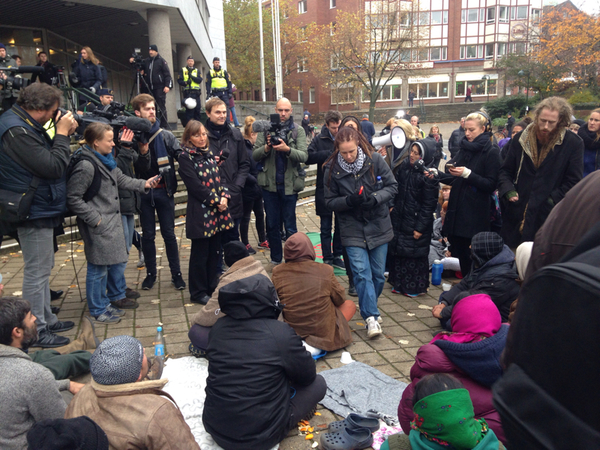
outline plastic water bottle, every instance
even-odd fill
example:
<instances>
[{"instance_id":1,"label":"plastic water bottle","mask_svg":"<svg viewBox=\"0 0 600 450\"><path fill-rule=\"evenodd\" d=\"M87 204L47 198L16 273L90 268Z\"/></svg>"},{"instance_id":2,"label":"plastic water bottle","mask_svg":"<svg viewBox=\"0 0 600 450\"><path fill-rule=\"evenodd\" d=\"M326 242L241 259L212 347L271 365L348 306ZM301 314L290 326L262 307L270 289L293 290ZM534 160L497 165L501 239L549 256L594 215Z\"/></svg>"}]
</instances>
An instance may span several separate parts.
<instances>
[{"instance_id":1,"label":"plastic water bottle","mask_svg":"<svg viewBox=\"0 0 600 450\"><path fill-rule=\"evenodd\" d=\"M432 266L432 284L435 285L440 285L442 281L443 264L442 264L440 260L435 260Z\"/></svg>"},{"instance_id":2,"label":"plastic water bottle","mask_svg":"<svg viewBox=\"0 0 600 450\"><path fill-rule=\"evenodd\" d=\"M381 190L383 187L383 183L381 177L382 176L377 176L376 181L376 190Z\"/></svg>"},{"instance_id":3,"label":"plastic water bottle","mask_svg":"<svg viewBox=\"0 0 600 450\"><path fill-rule=\"evenodd\" d=\"M154 342L154 353L155 357L157 357L164 358L165 352L165 343L164 338L162 332L162 327L160 326L158 327L157 328L157 333L156 338Z\"/></svg>"}]
</instances>

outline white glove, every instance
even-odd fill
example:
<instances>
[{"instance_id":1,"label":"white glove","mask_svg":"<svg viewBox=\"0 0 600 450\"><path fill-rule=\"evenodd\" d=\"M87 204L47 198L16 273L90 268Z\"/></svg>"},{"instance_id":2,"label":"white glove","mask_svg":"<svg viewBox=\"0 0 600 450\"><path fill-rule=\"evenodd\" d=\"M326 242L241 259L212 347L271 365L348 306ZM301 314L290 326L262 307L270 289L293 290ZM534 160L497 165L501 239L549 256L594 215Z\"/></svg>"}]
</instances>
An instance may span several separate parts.
<instances>
[{"instance_id":1,"label":"white glove","mask_svg":"<svg viewBox=\"0 0 600 450\"><path fill-rule=\"evenodd\" d=\"M96 93L96 89L94 87L90 87L89 90L94 94Z\"/></svg>"}]
</instances>

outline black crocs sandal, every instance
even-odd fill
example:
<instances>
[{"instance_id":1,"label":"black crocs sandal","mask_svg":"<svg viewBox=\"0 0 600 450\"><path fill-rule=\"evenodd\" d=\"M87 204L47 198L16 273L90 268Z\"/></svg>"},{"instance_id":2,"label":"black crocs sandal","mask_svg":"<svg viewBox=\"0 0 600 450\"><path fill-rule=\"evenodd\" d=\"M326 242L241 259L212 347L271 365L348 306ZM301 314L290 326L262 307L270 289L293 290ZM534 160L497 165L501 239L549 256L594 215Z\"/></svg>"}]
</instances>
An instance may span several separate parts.
<instances>
[{"instance_id":1,"label":"black crocs sandal","mask_svg":"<svg viewBox=\"0 0 600 450\"><path fill-rule=\"evenodd\" d=\"M370 430L366 428L351 429L345 428L339 431L321 434L320 441L321 448L324 450L358 450L367 448L372 446L373 440L373 436Z\"/></svg>"},{"instance_id":2,"label":"black crocs sandal","mask_svg":"<svg viewBox=\"0 0 600 450\"><path fill-rule=\"evenodd\" d=\"M360 415L355 413L350 413L344 420L333 422L329 424L329 431L332 432L340 431L344 428L355 429L362 428L366 428L373 432L377 431L380 427L380 423L378 419L373 417L365 416Z\"/></svg>"}]
</instances>

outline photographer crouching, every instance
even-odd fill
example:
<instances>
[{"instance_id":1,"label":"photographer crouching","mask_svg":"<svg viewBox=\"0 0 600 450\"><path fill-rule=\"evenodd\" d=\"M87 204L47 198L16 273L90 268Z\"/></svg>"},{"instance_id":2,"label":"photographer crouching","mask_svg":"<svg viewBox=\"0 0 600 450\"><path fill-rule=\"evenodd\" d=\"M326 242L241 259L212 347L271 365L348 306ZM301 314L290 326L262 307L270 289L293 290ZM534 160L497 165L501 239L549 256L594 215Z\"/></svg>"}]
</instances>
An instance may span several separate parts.
<instances>
[{"instance_id":1,"label":"photographer crouching","mask_svg":"<svg viewBox=\"0 0 600 450\"><path fill-rule=\"evenodd\" d=\"M58 109L63 98L61 90L43 83L34 83L21 91L16 105L0 117L0 220L17 230L24 261L22 296L31 303L32 312L35 316L39 337L35 347L52 348L68 344L71 340L54 332L66 331L74 327L74 322L62 322L51 312L49 279L54 263L53 229L61 225L66 205L66 170L70 157L70 136L78 126L70 111L63 115ZM52 139L42 126L51 119L55 120L55 133Z\"/></svg>"}]
</instances>

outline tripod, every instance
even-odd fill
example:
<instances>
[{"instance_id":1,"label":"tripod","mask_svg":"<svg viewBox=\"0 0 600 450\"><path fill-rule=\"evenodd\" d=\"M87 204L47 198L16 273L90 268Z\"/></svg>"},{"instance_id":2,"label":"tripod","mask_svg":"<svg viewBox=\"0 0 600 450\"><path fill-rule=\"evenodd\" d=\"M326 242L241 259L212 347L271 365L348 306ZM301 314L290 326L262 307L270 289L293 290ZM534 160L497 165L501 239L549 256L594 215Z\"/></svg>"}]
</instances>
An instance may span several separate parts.
<instances>
[{"instance_id":1,"label":"tripod","mask_svg":"<svg viewBox=\"0 0 600 450\"><path fill-rule=\"evenodd\" d=\"M147 82L141 73L142 68L136 65L135 72L136 70L136 81L131 90L129 99L128 104L131 104L134 95L140 95L140 79L148 93L153 93L149 86ZM163 112L159 107L155 98L155 105L157 114L157 118L161 124L166 124L166 128L170 130L169 126Z\"/></svg>"}]
</instances>

